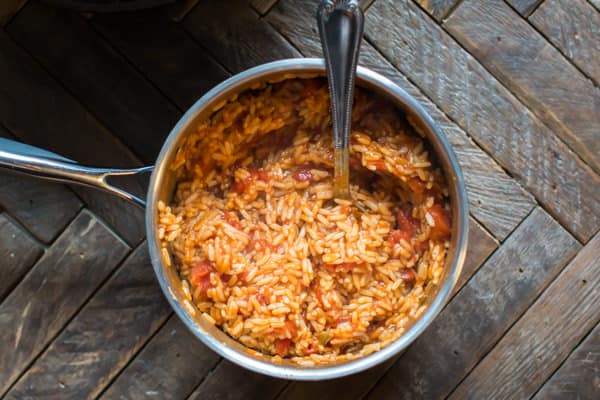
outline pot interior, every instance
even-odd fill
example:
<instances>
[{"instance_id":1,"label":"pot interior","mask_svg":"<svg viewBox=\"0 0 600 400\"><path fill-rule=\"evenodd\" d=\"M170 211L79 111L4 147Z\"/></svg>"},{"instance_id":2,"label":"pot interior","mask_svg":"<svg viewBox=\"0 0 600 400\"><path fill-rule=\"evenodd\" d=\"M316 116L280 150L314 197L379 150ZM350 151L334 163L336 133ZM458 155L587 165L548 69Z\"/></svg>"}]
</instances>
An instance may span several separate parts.
<instances>
[{"instance_id":1,"label":"pot interior","mask_svg":"<svg viewBox=\"0 0 600 400\"><path fill-rule=\"evenodd\" d=\"M231 361L254 371L281 378L311 380L334 378L358 372L382 362L403 350L421 333L445 304L459 275L465 257L467 234L467 203L463 180L457 161L447 141L437 125L416 101L390 81L371 71L359 67L356 85L385 97L396 105L399 111L405 114L416 131L427 139L447 177L452 214L452 232L450 248L447 254L443 282L428 300L428 309L398 340L381 350L357 360L310 367L300 366L286 360L280 363L275 363L261 353L247 348L204 319L184 292L178 274L167 254L160 250L157 228L157 205L160 200L170 205L175 188L176 177L169 167L172 163L183 139L195 130L200 122L209 118L212 114L245 90L258 88L265 84L292 78L307 78L326 75L322 59L292 59L262 65L236 75L214 88L204 96L182 117L167 139L158 158L151 180L146 215L148 242L152 262L160 284L171 305L189 329L209 347Z\"/></svg>"}]
</instances>

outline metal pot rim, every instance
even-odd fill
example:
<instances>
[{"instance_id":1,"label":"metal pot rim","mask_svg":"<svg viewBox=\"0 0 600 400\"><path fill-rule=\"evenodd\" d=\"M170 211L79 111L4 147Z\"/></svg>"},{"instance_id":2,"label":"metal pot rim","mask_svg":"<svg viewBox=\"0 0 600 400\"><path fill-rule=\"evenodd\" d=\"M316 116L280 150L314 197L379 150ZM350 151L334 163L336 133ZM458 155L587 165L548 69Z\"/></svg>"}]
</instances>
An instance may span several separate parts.
<instances>
[{"instance_id":1,"label":"metal pot rim","mask_svg":"<svg viewBox=\"0 0 600 400\"><path fill-rule=\"evenodd\" d=\"M167 165L177 150L177 145L187 133L191 126L197 124L199 113L212 111L216 103L246 89L251 82L264 81L266 76L309 74L325 74L324 60L316 58L298 58L282 60L260 65L232 76L206 93L186 112L175 126L164 143L155 165L150 181L147 199L146 219L147 242L153 267L161 288L175 312L191 332L210 348L225 358L249 370L279 378L302 380L316 380L336 378L360 372L383 362L404 350L420 335L439 313L450 297L462 268L466 253L468 230L468 211L467 198L463 176L454 152L438 125L415 99L387 78L360 65L357 71L357 83L373 87L389 96L400 105L414 113L424 125L428 139L435 148L437 157L443 165L450 186L452 205L453 229L449 256L452 260L445 264L450 266L435 298L421 317L397 340L380 350L364 357L351 361L313 367L304 367L264 360L235 348L226 341L217 339L211 329L189 311L190 305L180 300L180 289L172 284L172 274L163 263L157 233L156 214L160 188L169 172Z\"/></svg>"}]
</instances>

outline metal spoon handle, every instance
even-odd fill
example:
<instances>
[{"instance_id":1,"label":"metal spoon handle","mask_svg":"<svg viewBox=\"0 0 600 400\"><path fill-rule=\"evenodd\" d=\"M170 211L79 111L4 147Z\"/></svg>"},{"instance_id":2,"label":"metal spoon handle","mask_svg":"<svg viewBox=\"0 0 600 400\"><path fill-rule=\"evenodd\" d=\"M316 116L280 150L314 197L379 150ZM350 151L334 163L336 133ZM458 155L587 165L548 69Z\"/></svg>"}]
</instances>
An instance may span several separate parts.
<instances>
[{"instance_id":1,"label":"metal spoon handle","mask_svg":"<svg viewBox=\"0 0 600 400\"><path fill-rule=\"evenodd\" d=\"M107 182L107 178L114 176L121 176L152 172L153 167L146 167L130 169L96 168L82 166L71 160L51 152L7 139L0 138L0 168L7 169L45 179L94 187L104 190L134 203L145 208L144 200L130 193Z\"/></svg>"},{"instance_id":2,"label":"metal spoon handle","mask_svg":"<svg viewBox=\"0 0 600 400\"><path fill-rule=\"evenodd\" d=\"M338 197L349 198L349 140L354 84L360 46L363 33L364 21L363 13L356 0L325 0L320 5L317 12L318 26L326 65L331 101L332 118L334 135L334 154L335 158L334 179L334 195Z\"/></svg>"}]
</instances>

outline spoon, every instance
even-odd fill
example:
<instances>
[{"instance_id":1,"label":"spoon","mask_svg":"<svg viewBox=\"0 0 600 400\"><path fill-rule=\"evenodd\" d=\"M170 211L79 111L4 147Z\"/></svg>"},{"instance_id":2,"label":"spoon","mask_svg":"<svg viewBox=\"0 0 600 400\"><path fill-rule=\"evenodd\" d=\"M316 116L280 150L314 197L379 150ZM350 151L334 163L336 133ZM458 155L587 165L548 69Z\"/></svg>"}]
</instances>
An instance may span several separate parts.
<instances>
[{"instance_id":1,"label":"spoon","mask_svg":"<svg viewBox=\"0 0 600 400\"><path fill-rule=\"evenodd\" d=\"M334 137L334 194L335 198L350 199L349 176L349 140L353 95L357 64L364 24L364 15L356 0L324 0L320 5L317 12L317 19L322 47L326 65L331 103L332 120Z\"/></svg>"}]
</instances>

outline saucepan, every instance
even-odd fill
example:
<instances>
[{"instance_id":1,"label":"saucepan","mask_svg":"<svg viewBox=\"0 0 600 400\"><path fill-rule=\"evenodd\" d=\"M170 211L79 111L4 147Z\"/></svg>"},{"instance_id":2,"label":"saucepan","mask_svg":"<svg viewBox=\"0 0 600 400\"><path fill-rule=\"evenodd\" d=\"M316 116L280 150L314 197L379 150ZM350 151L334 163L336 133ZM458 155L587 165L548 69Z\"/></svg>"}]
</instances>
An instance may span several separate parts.
<instances>
[{"instance_id":1,"label":"saucepan","mask_svg":"<svg viewBox=\"0 0 600 400\"><path fill-rule=\"evenodd\" d=\"M231 77L208 92L193 105L177 123L165 141L154 166L134 169L107 169L84 167L69 159L34 147L0 138L0 166L42 178L100 188L144 207L147 242L153 268L161 288L175 312L194 335L210 348L228 360L253 371L276 377L300 380L319 380L339 377L362 371L382 362L401 352L421 334L441 310L449 298L459 275L464 261L467 243L468 225L467 199L463 177L455 155L441 129L416 100L387 78L364 67L358 67L356 85L384 96L396 104L397 108L406 114L417 130L426 137L436 155L449 183L449 194L453 224L449 251L446 258L445 275L435 294L429 298L428 309L396 341L376 352L356 360L309 367L296 365L288 361L275 362L248 349L203 318L184 293L177 271L163 257L171 256L162 254L158 234L157 208L160 201L170 205L177 180L169 167L187 134L194 132L200 122L206 119L219 108L245 90L269 82L274 82L293 77L326 76L323 59L284 59L258 66ZM146 200L141 199L111 184L106 178L147 173L152 171Z\"/></svg>"}]
</instances>

